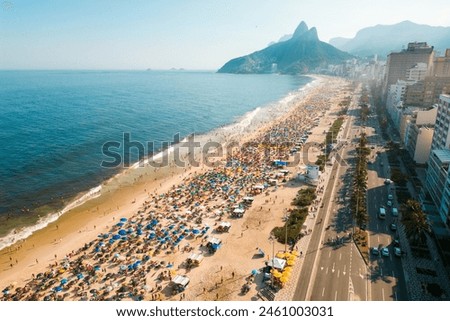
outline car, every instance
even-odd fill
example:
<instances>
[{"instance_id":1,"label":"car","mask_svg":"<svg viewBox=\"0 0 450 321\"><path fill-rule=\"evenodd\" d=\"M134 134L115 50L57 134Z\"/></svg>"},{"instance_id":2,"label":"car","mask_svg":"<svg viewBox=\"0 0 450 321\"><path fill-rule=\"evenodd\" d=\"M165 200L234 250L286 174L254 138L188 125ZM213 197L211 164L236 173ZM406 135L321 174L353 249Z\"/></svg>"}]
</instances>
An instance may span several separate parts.
<instances>
[{"instance_id":1,"label":"car","mask_svg":"<svg viewBox=\"0 0 450 321\"><path fill-rule=\"evenodd\" d=\"M389 249L387 247L383 247L381 251L382 256L387 257L389 257L390 253L389 255Z\"/></svg>"},{"instance_id":2,"label":"car","mask_svg":"<svg viewBox=\"0 0 450 321\"><path fill-rule=\"evenodd\" d=\"M402 250L398 247L394 247L394 252L395 256L400 257L402 256Z\"/></svg>"},{"instance_id":3,"label":"car","mask_svg":"<svg viewBox=\"0 0 450 321\"><path fill-rule=\"evenodd\" d=\"M392 201L390 200L387 201L387 206L392 207Z\"/></svg>"},{"instance_id":4,"label":"car","mask_svg":"<svg viewBox=\"0 0 450 321\"><path fill-rule=\"evenodd\" d=\"M392 216L397 217L398 217L398 209L394 207L392 209Z\"/></svg>"},{"instance_id":5,"label":"car","mask_svg":"<svg viewBox=\"0 0 450 321\"><path fill-rule=\"evenodd\" d=\"M384 184L388 185L394 182L390 179L386 179L384 182Z\"/></svg>"},{"instance_id":6,"label":"car","mask_svg":"<svg viewBox=\"0 0 450 321\"><path fill-rule=\"evenodd\" d=\"M396 231L397 229L397 225L395 223L391 223L393 224L390 224L390 228L392 231Z\"/></svg>"},{"instance_id":7,"label":"car","mask_svg":"<svg viewBox=\"0 0 450 321\"><path fill-rule=\"evenodd\" d=\"M393 200L393 195L391 194L388 195L388 200Z\"/></svg>"},{"instance_id":8,"label":"car","mask_svg":"<svg viewBox=\"0 0 450 321\"><path fill-rule=\"evenodd\" d=\"M372 247L371 250L371 254L375 256L379 256L379 249L376 247Z\"/></svg>"}]
</instances>

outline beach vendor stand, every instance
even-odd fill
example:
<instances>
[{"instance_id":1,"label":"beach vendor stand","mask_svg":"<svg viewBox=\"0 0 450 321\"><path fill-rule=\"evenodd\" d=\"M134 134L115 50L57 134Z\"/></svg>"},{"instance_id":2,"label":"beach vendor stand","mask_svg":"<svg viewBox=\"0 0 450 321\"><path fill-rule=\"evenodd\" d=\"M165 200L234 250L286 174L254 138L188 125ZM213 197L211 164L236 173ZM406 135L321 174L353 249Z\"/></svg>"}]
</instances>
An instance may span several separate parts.
<instances>
[{"instance_id":1,"label":"beach vendor stand","mask_svg":"<svg viewBox=\"0 0 450 321\"><path fill-rule=\"evenodd\" d=\"M204 258L202 254L198 253L192 253L186 260L186 266L187 268L191 268L196 267L200 265Z\"/></svg>"},{"instance_id":2,"label":"beach vendor stand","mask_svg":"<svg viewBox=\"0 0 450 321\"><path fill-rule=\"evenodd\" d=\"M215 253L221 246L221 240L217 238L212 237L208 239L207 247L210 253Z\"/></svg>"},{"instance_id":3,"label":"beach vendor stand","mask_svg":"<svg viewBox=\"0 0 450 321\"><path fill-rule=\"evenodd\" d=\"M190 281L190 279L186 276L180 275L176 275L172 280L171 282L173 290L173 295L184 291L188 285Z\"/></svg>"},{"instance_id":4,"label":"beach vendor stand","mask_svg":"<svg viewBox=\"0 0 450 321\"><path fill-rule=\"evenodd\" d=\"M217 228L216 229L216 230L218 233L229 232L229 230L231 227L231 223L227 222L223 221L225 222L221 222Z\"/></svg>"},{"instance_id":5,"label":"beach vendor stand","mask_svg":"<svg viewBox=\"0 0 450 321\"><path fill-rule=\"evenodd\" d=\"M241 208L236 208L233 210L232 217L237 218L242 218L245 212L245 210Z\"/></svg>"}]
</instances>

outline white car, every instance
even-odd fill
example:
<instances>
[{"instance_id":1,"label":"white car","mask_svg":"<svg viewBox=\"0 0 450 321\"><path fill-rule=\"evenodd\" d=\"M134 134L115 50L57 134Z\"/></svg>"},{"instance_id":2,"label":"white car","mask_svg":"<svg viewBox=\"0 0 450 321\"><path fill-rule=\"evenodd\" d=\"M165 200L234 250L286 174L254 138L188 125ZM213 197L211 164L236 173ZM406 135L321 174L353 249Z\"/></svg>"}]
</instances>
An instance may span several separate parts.
<instances>
[{"instance_id":1,"label":"white car","mask_svg":"<svg viewBox=\"0 0 450 321\"><path fill-rule=\"evenodd\" d=\"M381 251L382 256L389 257L389 249L387 247L383 247Z\"/></svg>"},{"instance_id":2,"label":"white car","mask_svg":"<svg viewBox=\"0 0 450 321\"><path fill-rule=\"evenodd\" d=\"M390 200L387 201L387 206L392 207L392 201Z\"/></svg>"},{"instance_id":3,"label":"white car","mask_svg":"<svg viewBox=\"0 0 450 321\"><path fill-rule=\"evenodd\" d=\"M402 256L402 252L400 248L398 247L394 247L394 252L395 256L400 257Z\"/></svg>"}]
</instances>

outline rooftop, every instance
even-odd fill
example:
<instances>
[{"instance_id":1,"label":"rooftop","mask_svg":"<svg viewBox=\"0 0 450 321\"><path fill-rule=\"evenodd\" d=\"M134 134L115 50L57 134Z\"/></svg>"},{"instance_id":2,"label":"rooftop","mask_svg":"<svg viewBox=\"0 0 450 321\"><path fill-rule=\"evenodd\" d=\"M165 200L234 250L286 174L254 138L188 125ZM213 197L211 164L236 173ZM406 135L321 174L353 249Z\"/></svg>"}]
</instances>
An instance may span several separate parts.
<instances>
[{"instance_id":1,"label":"rooftop","mask_svg":"<svg viewBox=\"0 0 450 321\"><path fill-rule=\"evenodd\" d=\"M437 157L441 163L450 163L450 150L448 149L441 149L437 150L434 150L432 151Z\"/></svg>"}]
</instances>

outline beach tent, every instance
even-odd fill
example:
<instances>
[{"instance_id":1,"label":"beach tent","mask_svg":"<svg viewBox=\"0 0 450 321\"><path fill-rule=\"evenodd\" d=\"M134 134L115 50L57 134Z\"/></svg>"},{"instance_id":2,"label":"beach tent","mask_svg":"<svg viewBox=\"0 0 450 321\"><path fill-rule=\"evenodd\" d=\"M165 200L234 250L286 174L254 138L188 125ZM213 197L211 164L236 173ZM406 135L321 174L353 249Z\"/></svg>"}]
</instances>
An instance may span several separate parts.
<instances>
[{"instance_id":1,"label":"beach tent","mask_svg":"<svg viewBox=\"0 0 450 321\"><path fill-rule=\"evenodd\" d=\"M201 253L191 253L187 260L193 263L193 264L198 266L202 261L203 261L204 257Z\"/></svg>"},{"instance_id":2,"label":"beach tent","mask_svg":"<svg viewBox=\"0 0 450 321\"><path fill-rule=\"evenodd\" d=\"M181 275L176 275L172 280L171 284L172 283L174 290L174 292L182 292L188 285L190 281L190 279L186 276Z\"/></svg>"},{"instance_id":3,"label":"beach tent","mask_svg":"<svg viewBox=\"0 0 450 321\"><path fill-rule=\"evenodd\" d=\"M267 262L267 266L272 267L276 269L281 270L285 267L286 263L286 260L278 258L277 259L276 257L271 259Z\"/></svg>"}]
</instances>

